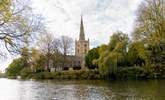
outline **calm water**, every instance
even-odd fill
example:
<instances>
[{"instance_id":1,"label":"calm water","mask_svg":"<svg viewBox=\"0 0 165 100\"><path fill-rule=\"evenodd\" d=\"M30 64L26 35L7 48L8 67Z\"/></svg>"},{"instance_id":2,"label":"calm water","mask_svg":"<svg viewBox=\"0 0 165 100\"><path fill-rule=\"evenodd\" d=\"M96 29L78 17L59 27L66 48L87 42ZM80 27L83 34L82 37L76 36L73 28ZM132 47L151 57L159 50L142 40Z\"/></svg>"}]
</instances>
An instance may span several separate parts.
<instances>
[{"instance_id":1,"label":"calm water","mask_svg":"<svg viewBox=\"0 0 165 100\"><path fill-rule=\"evenodd\" d=\"M159 80L139 81L109 81L111 82L105 81L96 80L84 81L66 81L49 80L39 81L25 80L27 81L20 80L0 79L0 100L165 100L165 80Z\"/></svg>"}]
</instances>

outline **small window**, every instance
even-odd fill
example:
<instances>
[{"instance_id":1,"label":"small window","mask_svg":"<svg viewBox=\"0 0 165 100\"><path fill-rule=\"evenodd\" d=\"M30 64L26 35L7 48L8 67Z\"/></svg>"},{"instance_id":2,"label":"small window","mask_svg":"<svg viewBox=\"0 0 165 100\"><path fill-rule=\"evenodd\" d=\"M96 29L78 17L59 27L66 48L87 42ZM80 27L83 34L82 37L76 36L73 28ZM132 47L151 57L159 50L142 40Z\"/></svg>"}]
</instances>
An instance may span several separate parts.
<instances>
[{"instance_id":1,"label":"small window","mask_svg":"<svg viewBox=\"0 0 165 100\"><path fill-rule=\"evenodd\" d=\"M83 45L86 47L87 47L87 44Z\"/></svg>"}]
</instances>

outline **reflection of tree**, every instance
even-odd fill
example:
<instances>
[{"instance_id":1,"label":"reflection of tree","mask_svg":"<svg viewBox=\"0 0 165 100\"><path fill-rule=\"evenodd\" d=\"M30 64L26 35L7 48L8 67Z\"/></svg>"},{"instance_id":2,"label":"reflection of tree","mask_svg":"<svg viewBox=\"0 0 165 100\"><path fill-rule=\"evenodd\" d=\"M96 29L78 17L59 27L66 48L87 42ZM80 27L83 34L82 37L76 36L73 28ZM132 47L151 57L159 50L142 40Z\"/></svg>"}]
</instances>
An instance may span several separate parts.
<instances>
[{"instance_id":1,"label":"reflection of tree","mask_svg":"<svg viewBox=\"0 0 165 100\"><path fill-rule=\"evenodd\" d=\"M161 98L162 94L165 89L163 86L162 88L163 84L158 84L160 83L156 80L151 80L149 81L120 81L112 82L110 83L110 87L112 91L113 96L114 95L113 99L116 100L120 100L124 99L129 100L159 100Z\"/></svg>"}]
</instances>

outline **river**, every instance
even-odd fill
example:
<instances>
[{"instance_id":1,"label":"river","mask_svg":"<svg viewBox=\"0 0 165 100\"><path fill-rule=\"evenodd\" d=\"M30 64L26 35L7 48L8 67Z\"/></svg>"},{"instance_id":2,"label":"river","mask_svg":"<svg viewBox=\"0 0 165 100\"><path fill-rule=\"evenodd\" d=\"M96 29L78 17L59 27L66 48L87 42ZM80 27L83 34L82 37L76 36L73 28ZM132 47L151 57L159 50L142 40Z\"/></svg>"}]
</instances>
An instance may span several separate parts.
<instances>
[{"instance_id":1,"label":"river","mask_svg":"<svg viewBox=\"0 0 165 100\"><path fill-rule=\"evenodd\" d=\"M93 80L44 80L40 81L28 80L16 80L6 79L2 78L1 80L0 78L0 100L165 100L165 80L157 80L139 81L133 80L135 81L113 81Z\"/></svg>"}]
</instances>

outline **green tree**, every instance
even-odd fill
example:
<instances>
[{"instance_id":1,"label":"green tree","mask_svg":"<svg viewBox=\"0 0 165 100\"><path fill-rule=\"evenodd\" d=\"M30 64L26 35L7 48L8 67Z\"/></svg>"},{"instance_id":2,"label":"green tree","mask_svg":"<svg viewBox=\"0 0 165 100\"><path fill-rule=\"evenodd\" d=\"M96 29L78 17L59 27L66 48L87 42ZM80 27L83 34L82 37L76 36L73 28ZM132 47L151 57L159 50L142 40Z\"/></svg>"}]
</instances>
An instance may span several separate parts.
<instances>
[{"instance_id":1,"label":"green tree","mask_svg":"<svg viewBox=\"0 0 165 100\"><path fill-rule=\"evenodd\" d=\"M39 54L39 59L36 59L34 63L35 63L34 66L34 68L36 72L40 72L44 70L45 70L46 62L46 57L45 56L41 54L40 56Z\"/></svg>"},{"instance_id":2,"label":"green tree","mask_svg":"<svg viewBox=\"0 0 165 100\"><path fill-rule=\"evenodd\" d=\"M148 55L147 49L145 47L143 42L137 41L138 42L134 42L129 45L128 54L127 58L130 65L132 66L136 65L137 66L141 66L146 64L147 63Z\"/></svg>"},{"instance_id":3,"label":"green tree","mask_svg":"<svg viewBox=\"0 0 165 100\"><path fill-rule=\"evenodd\" d=\"M115 77L115 75L117 71L117 67L122 66L126 65L125 64L126 58L125 60L127 53L127 47L129 39L127 35L121 32L117 32L115 33L111 36L109 44L107 46L105 45L101 46L99 52L100 56L98 60L98 63L100 74L109 78L111 77Z\"/></svg>"},{"instance_id":4,"label":"green tree","mask_svg":"<svg viewBox=\"0 0 165 100\"><path fill-rule=\"evenodd\" d=\"M153 44L151 43L155 42L153 43L161 41L161 39L165 39L164 31L165 27L165 4L164 0L144 0L140 6L139 7L137 15L136 25L135 30L133 34L134 39L137 40L141 40L145 43L149 43Z\"/></svg>"},{"instance_id":5,"label":"green tree","mask_svg":"<svg viewBox=\"0 0 165 100\"><path fill-rule=\"evenodd\" d=\"M24 68L24 63L22 59L23 58L17 58L19 59L14 59L12 63L10 64L6 70L6 75L10 77L14 77L18 75L20 75L21 70Z\"/></svg>"},{"instance_id":6,"label":"green tree","mask_svg":"<svg viewBox=\"0 0 165 100\"><path fill-rule=\"evenodd\" d=\"M140 6L138 11L136 25L135 30L133 34L134 39L139 41L143 42L143 43L149 52L147 64L148 69L152 69L149 67L154 67L154 71L157 73L163 73L165 72L164 68L165 69L165 33L164 35L165 31L165 4L164 0L144 0Z\"/></svg>"},{"instance_id":7,"label":"green tree","mask_svg":"<svg viewBox=\"0 0 165 100\"><path fill-rule=\"evenodd\" d=\"M99 66L95 63L96 59L100 58L99 57L99 50L98 52L99 48L99 47L95 48L94 48L89 51L85 58L86 66L90 69L94 69L98 67Z\"/></svg>"}]
</instances>

